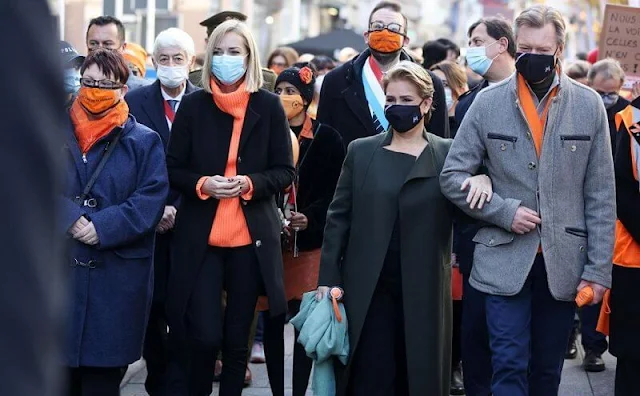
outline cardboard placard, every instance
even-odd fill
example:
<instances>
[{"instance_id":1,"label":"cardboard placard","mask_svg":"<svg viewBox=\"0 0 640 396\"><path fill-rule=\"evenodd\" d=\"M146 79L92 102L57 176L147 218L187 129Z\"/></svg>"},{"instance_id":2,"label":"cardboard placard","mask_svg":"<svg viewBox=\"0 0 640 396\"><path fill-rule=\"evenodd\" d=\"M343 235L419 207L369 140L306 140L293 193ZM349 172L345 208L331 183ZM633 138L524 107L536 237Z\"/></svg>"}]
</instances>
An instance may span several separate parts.
<instances>
[{"instance_id":1,"label":"cardboard placard","mask_svg":"<svg viewBox=\"0 0 640 396\"><path fill-rule=\"evenodd\" d=\"M640 81L640 8L607 4L605 8L603 27L600 37L599 54L599 59L613 58L619 61L626 74L627 78L624 87L629 89L633 82Z\"/></svg>"}]
</instances>

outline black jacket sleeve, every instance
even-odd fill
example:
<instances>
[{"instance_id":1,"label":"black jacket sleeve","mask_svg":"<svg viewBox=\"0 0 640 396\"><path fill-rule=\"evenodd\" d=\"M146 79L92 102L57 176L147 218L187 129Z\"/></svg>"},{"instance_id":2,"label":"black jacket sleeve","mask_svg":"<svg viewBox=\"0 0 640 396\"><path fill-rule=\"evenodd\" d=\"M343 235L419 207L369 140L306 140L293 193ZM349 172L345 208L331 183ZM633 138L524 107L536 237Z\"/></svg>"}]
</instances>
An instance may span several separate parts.
<instances>
[{"instance_id":1,"label":"black jacket sleeve","mask_svg":"<svg viewBox=\"0 0 640 396\"><path fill-rule=\"evenodd\" d=\"M635 179L633 175L633 165L631 155L631 137L623 123L617 134L616 145L617 148L614 160L616 185L616 193L617 215L619 219L635 241L640 242L640 217L638 213L640 209L640 200L639 183Z\"/></svg>"},{"instance_id":2,"label":"black jacket sleeve","mask_svg":"<svg viewBox=\"0 0 640 396\"><path fill-rule=\"evenodd\" d=\"M434 109L430 120L427 124L426 127L428 131L440 137L449 138L451 137L450 130L448 112L446 104L443 82L431 71L428 71L432 79L434 87L434 92L433 103Z\"/></svg>"}]
</instances>

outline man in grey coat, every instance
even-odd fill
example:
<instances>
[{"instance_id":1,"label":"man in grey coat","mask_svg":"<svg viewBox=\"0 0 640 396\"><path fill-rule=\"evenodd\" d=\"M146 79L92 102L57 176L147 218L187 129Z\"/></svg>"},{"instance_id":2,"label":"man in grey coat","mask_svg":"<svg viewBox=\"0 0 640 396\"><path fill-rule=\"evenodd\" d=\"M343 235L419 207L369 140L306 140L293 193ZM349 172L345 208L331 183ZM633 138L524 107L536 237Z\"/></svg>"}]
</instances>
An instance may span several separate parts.
<instances>
[{"instance_id":1,"label":"man in grey coat","mask_svg":"<svg viewBox=\"0 0 640 396\"><path fill-rule=\"evenodd\" d=\"M577 291L589 286L595 294L591 304L597 304L610 284L616 212L614 177L606 112L598 93L571 80L561 71L558 60L564 49L565 25L560 12L548 6L535 6L526 10L516 19L517 71L512 77L480 92L466 115L450 151L441 176L442 192L464 211L485 223L473 239L476 244L470 285L484 294L493 365L492 393L496 396L557 395L564 355L572 325ZM470 210L460 187L465 178L475 174L484 162L496 193L482 210Z\"/></svg>"}]
</instances>

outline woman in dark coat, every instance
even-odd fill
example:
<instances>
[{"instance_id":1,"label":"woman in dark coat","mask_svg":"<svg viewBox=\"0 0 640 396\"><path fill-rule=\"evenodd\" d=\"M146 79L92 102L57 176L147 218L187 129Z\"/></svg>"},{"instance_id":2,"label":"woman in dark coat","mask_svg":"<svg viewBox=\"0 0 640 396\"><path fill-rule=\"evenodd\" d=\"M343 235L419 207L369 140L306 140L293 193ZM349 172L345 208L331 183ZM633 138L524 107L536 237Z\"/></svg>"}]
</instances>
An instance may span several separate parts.
<instances>
[{"instance_id":1,"label":"woman in dark coat","mask_svg":"<svg viewBox=\"0 0 640 396\"><path fill-rule=\"evenodd\" d=\"M229 20L218 26L209 39L203 74L204 89L185 96L175 117L167 158L171 186L182 194L181 208L176 217L172 265L167 294L167 315L174 349L182 354L177 357L178 376L182 376L183 382L167 392L173 395L208 396L212 390L214 360L218 351L222 349L223 363L220 390L222 396L240 396L244 384L249 334L258 297L266 292L270 302L271 313L275 316L286 313L286 303L282 277L281 223L277 213L274 196L292 183L295 174L289 129L279 97L260 89L262 79L257 46L247 26L237 20ZM221 299L222 290L226 291L226 308L223 313Z\"/></svg>"},{"instance_id":2,"label":"woman in dark coat","mask_svg":"<svg viewBox=\"0 0 640 396\"><path fill-rule=\"evenodd\" d=\"M81 69L82 87L70 111L73 130L68 133L65 149L69 162L64 190L60 200L63 226L69 237L66 257L72 290L70 301L71 323L68 329L65 362L71 373L69 395L96 396L119 396L119 385L127 366L140 358L147 319L152 299L153 283L152 261L155 228L161 217L168 192L168 184L162 142L158 134L138 123L128 113L128 108L123 98L129 73L124 59L116 51L98 50L89 55ZM82 193L102 159L108 147L109 155L90 192L83 198Z\"/></svg>"},{"instance_id":3,"label":"woman in dark coat","mask_svg":"<svg viewBox=\"0 0 640 396\"><path fill-rule=\"evenodd\" d=\"M345 154L345 148L338 132L330 127L316 124L306 112L313 99L315 78L312 64L286 69L277 78L275 92L280 97L292 131L295 136L293 144L298 147L297 170L296 182L283 193L279 194L277 203L281 210L282 216L289 223L284 228L284 284L289 309L288 313L292 318L299 312L302 294L315 289L317 285L320 254L327 210L333 196ZM264 343L267 367L273 396L284 396L284 332L285 315L264 318ZM313 361L307 356L303 346L297 343L298 331L294 339L292 396L305 396Z\"/></svg>"},{"instance_id":4,"label":"woman in dark coat","mask_svg":"<svg viewBox=\"0 0 640 396\"><path fill-rule=\"evenodd\" d=\"M350 357L347 365L337 377L338 394L376 396L443 396L449 394L451 297L450 284L450 262L453 207L440 191L439 175L451 142L424 131L423 120L430 117L433 100L433 83L428 73L418 65L408 62L401 62L387 73L384 82L387 106L385 112L391 126L389 133L353 141L349 146L334 198L329 208L322 249L318 297L323 297L331 286L342 286L349 327Z\"/></svg>"}]
</instances>

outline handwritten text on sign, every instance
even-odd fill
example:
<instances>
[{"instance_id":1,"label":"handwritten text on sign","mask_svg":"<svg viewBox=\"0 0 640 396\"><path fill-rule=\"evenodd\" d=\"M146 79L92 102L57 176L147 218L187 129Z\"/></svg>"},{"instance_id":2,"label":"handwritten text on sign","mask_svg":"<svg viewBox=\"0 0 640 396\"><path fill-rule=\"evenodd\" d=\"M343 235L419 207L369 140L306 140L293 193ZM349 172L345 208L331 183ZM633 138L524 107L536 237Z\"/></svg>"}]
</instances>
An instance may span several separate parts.
<instances>
[{"instance_id":1,"label":"handwritten text on sign","mask_svg":"<svg viewBox=\"0 0 640 396\"><path fill-rule=\"evenodd\" d=\"M609 58L613 58L619 61L629 80L636 80L640 79L640 8L611 5L606 5L603 29L601 35L599 57L600 59Z\"/></svg>"}]
</instances>

